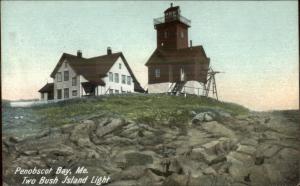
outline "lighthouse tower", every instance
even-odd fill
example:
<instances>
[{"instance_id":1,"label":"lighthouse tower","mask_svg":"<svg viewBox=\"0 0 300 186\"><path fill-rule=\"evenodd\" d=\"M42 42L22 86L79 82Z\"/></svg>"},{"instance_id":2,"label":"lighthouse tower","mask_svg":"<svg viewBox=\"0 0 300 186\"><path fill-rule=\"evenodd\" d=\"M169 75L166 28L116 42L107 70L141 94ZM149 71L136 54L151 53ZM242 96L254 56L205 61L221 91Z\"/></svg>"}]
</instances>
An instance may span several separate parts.
<instances>
[{"instance_id":1,"label":"lighthouse tower","mask_svg":"<svg viewBox=\"0 0 300 186\"><path fill-rule=\"evenodd\" d=\"M182 16L181 15L179 6L174 7L171 3L171 7L164 11L164 17L155 19L154 22L154 26L157 32L157 48L170 49L176 49L187 48L188 46L188 29L190 26L190 21Z\"/></svg>"},{"instance_id":2,"label":"lighthouse tower","mask_svg":"<svg viewBox=\"0 0 300 186\"><path fill-rule=\"evenodd\" d=\"M181 15L180 7L176 6L174 7L172 3L171 6L164 11L164 16L159 18L154 19L154 27L156 31L157 39L157 47L148 60L146 64L148 68L148 93L162 93L166 92L174 94L183 93L202 95L206 84L209 67L209 63L210 59L206 56L205 52L202 46L192 46L192 41L189 47L188 29L191 27L191 21Z\"/></svg>"}]
</instances>

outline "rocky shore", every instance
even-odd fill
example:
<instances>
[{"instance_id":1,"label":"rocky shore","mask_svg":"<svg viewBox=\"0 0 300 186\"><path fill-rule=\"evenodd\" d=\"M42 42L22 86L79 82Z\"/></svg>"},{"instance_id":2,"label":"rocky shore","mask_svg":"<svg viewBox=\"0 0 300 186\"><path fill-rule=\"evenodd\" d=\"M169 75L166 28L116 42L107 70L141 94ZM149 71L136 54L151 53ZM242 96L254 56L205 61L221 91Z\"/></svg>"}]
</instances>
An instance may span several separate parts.
<instances>
[{"instance_id":1,"label":"rocky shore","mask_svg":"<svg viewBox=\"0 0 300 186\"><path fill-rule=\"evenodd\" d=\"M54 168L61 167L68 168L74 171L81 166L86 167L90 176L110 176L110 181L105 185L112 186L218 186L238 186L295 185L299 183L299 164L300 160L299 147L299 111L251 112L247 114L234 116L220 109L214 109L202 112L190 111L191 120L179 124L172 120L156 124L141 123L113 115L97 114L78 122L65 125L45 131L33 136L22 138L11 135L2 136L4 185L20 185L22 178L14 173L17 167L28 168Z\"/></svg>"}]
</instances>

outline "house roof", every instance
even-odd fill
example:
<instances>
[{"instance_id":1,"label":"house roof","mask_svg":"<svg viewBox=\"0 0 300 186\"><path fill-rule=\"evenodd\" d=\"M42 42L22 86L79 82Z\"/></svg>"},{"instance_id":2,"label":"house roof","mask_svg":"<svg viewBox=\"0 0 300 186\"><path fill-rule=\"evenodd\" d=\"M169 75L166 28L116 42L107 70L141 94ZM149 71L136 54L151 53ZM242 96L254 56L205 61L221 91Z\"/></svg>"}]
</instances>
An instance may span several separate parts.
<instances>
[{"instance_id":1,"label":"house roof","mask_svg":"<svg viewBox=\"0 0 300 186\"><path fill-rule=\"evenodd\" d=\"M54 70L53 71L50 76L54 78L56 73L63 62L65 60L69 61L68 62L68 63L77 74L82 76L91 83L95 84L96 85L105 85L105 83L101 78L105 77L110 69L117 60L120 56L121 57L130 74L132 78L134 83L135 91L142 92L144 92L144 90L140 85L138 81L134 75L128 63L122 53L123 52L117 52L119 53L114 53L106 55L99 56L91 58L85 58L65 53L62 55Z\"/></svg>"},{"instance_id":2,"label":"house roof","mask_svg":"<svg viewBox=\"0 0 300 186\"><path fill-rule=\"evenodd\" d=\"M203 63L207 63L208 59L206 55L204 50L202 46L196 46L187 48L179 49L156 49L145 64L147 66L154 64L172 64L177 63L175 64L181 63L185 63L183 64L190 63L197 63L195 62Z\"/></svg>"},{"instance_id":3,"label":"house roof","mask_svg":"<svg viewBox=\"0 0 300 186\"><path fill-rule=\"evenodd\" d=\"M54 83L48 83L42 87L39 91L41 93L49 92L53 92L54 88Z\"/></svg>"}]
</instances>

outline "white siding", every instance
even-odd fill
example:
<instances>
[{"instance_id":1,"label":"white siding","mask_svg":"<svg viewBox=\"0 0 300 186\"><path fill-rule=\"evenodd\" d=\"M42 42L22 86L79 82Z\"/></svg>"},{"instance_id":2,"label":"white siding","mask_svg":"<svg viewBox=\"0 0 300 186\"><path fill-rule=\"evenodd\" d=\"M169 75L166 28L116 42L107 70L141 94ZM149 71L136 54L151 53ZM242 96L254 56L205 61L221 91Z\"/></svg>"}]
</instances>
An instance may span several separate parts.
<instances>
[{"instance_id":1,"label":"white siding","mask_svg":"<svg viewBox=\"0 0 300 186\"><path fill-rule=\"evenodd\" d=\"M203 95L203 92L204 84L200 83L196 81L188 81L184 86L183 90L182 88L182 93L185 93L199 95ZM148 87L148 93L163 93L170 92L172 89L172 83L166 82L168 83L161 83L149 84Z\"/></svg>"},{"instance_id":2,"label":"white siding","mask_svg":"<svg viewBox=\"0 0 300 186\"><path fill-rule=\"evenodd\" d=\"M43 101L47 101L48 99L48 93L46 91L45 93L41 93L41 100Z\"/></svg>"},{"instance_id":3,"label":"white siding","mask_svg":"<svg viewBox=\"0 0 300 186\"><path fill-rule=\"evenodd\" d=\"M60 89L62 90L62 99L64 99L64 90L65 88L69 88L69 98L81 97L80 96L80 86L81 86L80 82L80 78L66 61L64 61L57 72L54 79L54 99L57 99L57 90ZM64 71L69 71L69 79L68 81L64 81ZM57 81L57 73L60 72L61 72L62 77L62 81L60 82ZM77 81L76 86L74 86L72 84L72 78L75 76ZM75 90L77 91L77 96L72 96L72 91Z\"/></svg>"},{"instance_id":4,"label":"white siding","mask_svg":"<svg viewBox=\"0 0 300 186\"><path fill-rule=\"evenodd\" d=\"M106 84L106 86L98 86L95 91L95 94L98 95L109 94L109 89L112 89L114 94L118 89L119 93L126 92L134 92L134 84L132 78L121 57L119 57L107 74L106 77L102 78L102 79ZM81 75L77 75L70 65L69 65L67 61L63 62L56 74L54 80L54 99L57 100L57 90L60 89L62 90L62 99L64 99L64 90L65 88L69 88L69 98L82 97L80 96L86 95L86 93L83 88L81 84L83 82L89 82ZM119 81L118 83L114 81L112 81L114 82L109 81L109 72L112 72L114 76L114 80L115 80L115 73L119 74ZM68 81L64 81L64 71L69 71L69 79ZM77 78L77 82L76 86L72 86L72 80L73 76ZM58 83L57 74L60 72L62 76L62 81ZM122 83L122 75L125 75L126 79L125 83L126 84ZM72 93L73 90L77 91L77 96L73 96ZM130 85L127 84L127 78L130 77ZM119 68L119 65L121 65L121 68Z\"/></svg>"},{"instance_id":5,"label":"white siding","mask_svg":"<svg viewBox=\"0 0 300 186\"><path fill-rule=\"evenodd\" d=\"M106 77L103 78L103 80L106 84L106 86L104 87L98 86L98 95L102 94L109 93L108 89L113 89L114 92L114 94L117 89L120 92L118 93L122 93L122 91L127 92L134 92L134 84L131 76L123 61L121 57L119 57L115 63L108 72ZM109 72L112 72L114 77L113 76L113 81L112 83L109 79ZM115 82L115 73L119 74L119 83ZM125 84L122 83L122 75L125 75L126 79ZM128 75L130 77L131 81L130 85L127 84L127 79ZM120 63L121 65L121 70L119 67Z\"/></svg>"}]
</instances>

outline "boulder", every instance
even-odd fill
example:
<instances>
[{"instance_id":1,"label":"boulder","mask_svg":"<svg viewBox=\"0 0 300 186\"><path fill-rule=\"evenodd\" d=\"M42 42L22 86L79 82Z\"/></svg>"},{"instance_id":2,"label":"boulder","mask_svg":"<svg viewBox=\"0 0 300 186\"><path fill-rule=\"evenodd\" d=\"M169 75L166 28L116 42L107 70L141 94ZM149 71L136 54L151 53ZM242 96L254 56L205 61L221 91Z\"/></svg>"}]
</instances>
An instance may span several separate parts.
<instances>
[{"instance_id":1,"label":"boulder","mask_svg":"<svg viewBox=\"0 0 300 186\"><path fill-rule=\"evenodd\" d=\"M207 152L204 148L200 147L202 148L196 148L192 150L191 155L191 159L196 160L203 160L209 165L210 165L221 162L225 161L226 159L225 155L217 155L211 152Z\"/></svg>"},{"instance_id":2,"label":"boulder","mask_svg":"<svg viewBox=\"0 0 300 186\"><path fill-rule=\"evenodd\" d=\"M240 182L246 181L246 180L248 181L250 180L247 180L248 174L249 176L250 170L246 166L238 164L234 164L230 166L228 170L229 170L230 177L231 175L233 179Z\"/></svg>"},{"instance_id":3,"label":"boulder","mask_svg":"<svg viewBox=\"0 0 300 186\"><path fill-rule=\"evenodd\" d=\"M196 124L195 125L199 124L203 122L207 122L211 121L215 118L215 114L211 112L204 112L200 113L194 116L192 120L192 124Z\"/></svg>"},{"instance_id":4,"label":"boulder","mask_svg":"<svg viewBox=\"0 0 300 186\"><path fill-rule=\"evenodd\" d=\"M121 119L112 119L110 123L104 126L97 127L96 134L99 138L110 133L119 128L123 126L124 124L125 126L125 121Z\"/></svg>"},{"instance_id":5,"label":"boulder","mask_svg":"<svg viewBox=\"0 0 300 186\"><path fill-rule=\"evenodd\" d=\"M210 121L212 122L208 122L204 123L201 125L203 129L205 129L207 131L216 135L223 136L227 137L233 140L236 139L236 136L234 132L230 129L219 123L215 121Z\"/></svg>"},{"instance_id":6,"label":"boulder","mask_svg":"<svg viewBox=\"0 0 300 186\"><path fill-rule=\"evenodd\" d=\"M238 152L247 154L252 156L253 155L255 154L256 150L253 146L250 146L238 144L238 147L236 151Z\"/></svg>"},{"instance_id":7,"label":"boulder","mask_svg":"<svg viewBox=\"0 0 300 186\"><path fill-rule=\"evenodd\" d=\"M209 168L204 169L203 174L208 175L217 175L217 172L211 167L207 167Z\"/></svg>"},{"instance_id":8,"label":"boulder","mask_svg":"<svg viewBox=\"0 0 300 186\"><path fill-rule=\"evenodd\" d=\"M243 153L235 152L237 151L233 151L229 153L226 157L228 162L232 163L233 164L237 164L246 166L250 166L254 165L254 158L251 156Z\"/></svg>"},{"instance_id":9,"label":"boulder","mask_svg":"<svg viewBox=\"0 0 300 186\"><path fill-rule=\"evenodd\" d=\"M63 145L59 145L61 146L53 147L48 147L44 148L39 151L39 154L46 154L46 155L50 154L58 156L68 156L73 154L74 152L74 150L69 146Z\"/></svg>"}]
</instances>

